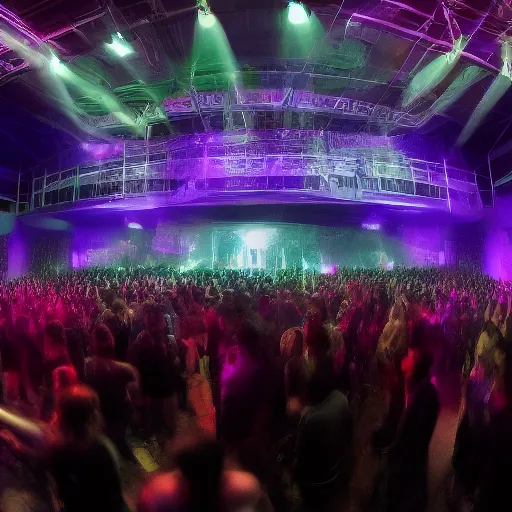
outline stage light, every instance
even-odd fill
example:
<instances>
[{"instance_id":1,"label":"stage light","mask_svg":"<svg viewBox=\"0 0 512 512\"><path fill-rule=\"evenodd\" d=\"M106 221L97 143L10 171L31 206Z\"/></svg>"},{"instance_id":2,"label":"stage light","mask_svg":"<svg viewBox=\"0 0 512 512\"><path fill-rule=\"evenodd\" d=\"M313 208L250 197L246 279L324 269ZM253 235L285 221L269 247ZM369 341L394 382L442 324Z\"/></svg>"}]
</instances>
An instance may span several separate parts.
<instances>
[{"instance_id":1,"label":"stage light","mask_svg":"<svg viewBox=\"0 0 512 512\"><path fill-rule=\"evenodd\" d=\"M120 32L116 32L118 33L112 35L112 43L106 43L106 46L112 51L122 58L134 52L132 46L125 40Z\"/></svg>"},{"instance_id":2,"label":"stage light","mask_svg":"<svg viewBox=\"0 0 512 512\"><path fill-rule=\"evenodd\" d=\"M460 135L457 141L458 146L464 145L471 137L482 121L495 106L498 102L508 91L512 84L512 47L509 41L505 41L502 46L502 54L503 66L500 74L496 76L493 82L475 109Z\"/></svg>"},{"instance_id":3,"label":"stage light","mask_svg":"<svg viewBox=\"0 0 512 512\"><path fill-rule=\"evenodd\" d=\"M308 14L304 6L300 3L294 2L290 2L288 6L288 21L292 24L303 24L308 22L309 20Z\"/></svg>"},{"instance_id":4,"label":"stage light","mask_svg":"<svg viewBox=\"0 0 512 512\"><path fill-rule=\"evenodd\" d=\"M130 229L140 230L144 229L143 228L140 223L130 222L127 227Z\"/></svg>"},{"instance_id":5,"label":"stage light","mask_svg":"<svg viewBox=\"0 0 512 512\"><path fill-rule=\"evenodd\" d=\"M53 72L57 74L61 73L64 69L64 66L60 60L56 55L53 55L50 60L50 67Z\"/></svg>"},{"instance_id":6,"label":"stage light","mask_svg":"<svg viewBox=\"0 0 512 512\"><path fill-rule=\"evenodd\" d=\"M403 106L406 107L418 99L426 96L443 81L457 64L468 41L468 38L461 36L454 41L452 50L436 58L415 75L406 90L403 97Z\"/></svg>"},{"instance_id":7,"label":"stage light","mask_svg":"<svg viewBox=\"0 0 512 512\"><path fill-rule=\"evenodd\" d=\"M243 236L243 240L248 249L259 250L263 250L267 248L271 239L273 235L273 230L269 229L258 229L246 232Z\"/></svg>"},{"instance_id":8,"label":"stage light","mask_svg":"<svg viewBox=\"0 0 512 512\"><path fill-rule=\"evenodd\" d=\"M363 229L373 231L379 231L381 227L380 224L376 223L363 223L362 226Z\"/></svg>"},{"instance_id":9,"label":"stage light","mask_svg":"<svg viewBox=\"0 0 512 512\"><path fill-rule=\"evenodd\" d=\"M206 1L207 0L200 0L198 7L198 20L201 27L206 28L212 28L216 24L217 20L216 16L212 13Z\"/></svg>"}]
</instances>

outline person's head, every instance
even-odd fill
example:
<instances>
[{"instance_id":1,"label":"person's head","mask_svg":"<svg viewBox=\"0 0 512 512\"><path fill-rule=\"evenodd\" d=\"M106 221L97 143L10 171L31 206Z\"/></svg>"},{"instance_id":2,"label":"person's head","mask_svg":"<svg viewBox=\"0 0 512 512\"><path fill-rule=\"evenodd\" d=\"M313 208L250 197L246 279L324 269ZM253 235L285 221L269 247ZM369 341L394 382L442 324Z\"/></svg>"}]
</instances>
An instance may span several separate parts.
<instances>
[{"instance_id":1,"label":"person's head","mask_svg":"<svg viewBox=\"0 0 512 512\"><path fill-rule=\"evenodd\" d=\"M408 350L408 354L403 359L401 365L402 371L407 382L411 384L422 382L430 376L430 371L433 364L433 358L429 351L422 347L418 346L416 347L412 347Z\"/></svg>"},{"instance_id":2,"label":"person's head","mask_svg":"<svg viewBox=\"0 0 512 512\"><path fill-rule=\"evenodd\" d=\"M121 298L117 298L113 301L112 305L111 310L113 314L119 318L124 319L125 315L127 311L127 306L125 300Z\"/></svg>"},{"instance_id":3,"label":"person's head","mask_svg":"<svg viewBox=\"0 0 512 512\"><path fill-rule=\"evenodd\" d=\"M98 430L100 417L99 399L93 390L84 385L78 384L64 389L58 393L56 401L56 418L58 427L64 438L70 441L81 442L86 442L95 436Z\"/></svg>"},{"instance_id":4,"label":"person's head","mask_svg":"<svg viewBox=\"0 0 512 512\"><path fill-rule=\"evenodd\" d=\"M59 352L66 352L66 337L65 330L63 326L58 320L53 320L48 322L45 328L44 345L44 350L46 355L49 356L54 353Z\"/></svg>"},{"instance_id":5,"label":"person's head","mask_svg":"<svg viewBox=\"0 0 512 512\"><path fill-rule=\"evenodd\" d=\"M52 374L53 390L55 394L59 393L65 389L77 384L78 384L78 377L76 371L74 367L70 365L66 365L64 366L60 366L53 370Z\"/></svg>"},{"instance_id":6,"label":"person's head","mask_svg":"<svg viewBox=\"0 0 512 512\"><path fill-rule=\"evenodd\" d=\"M97 324L94 328L91 339L91 351L93 356L108 358L113 358L115 353L115 340L109 328L104 324Z\"/></svg>"},{"instance_id":7,"label":"person's head","mask_svg":"<svg viewBox=\"0 0 512 512\"><path fill-rule=\"evenodd\" d=\"M280 351L283 358L287 360L291 358L300 356L303 354L304 336L302 330L298 328L294 329L289 329L282 335L280 343Z\"/></svg>"},{"instance_id":8,"label":"person's head","mask_svg":"<svg viewBox=\"0 0 512 512\"><path fill-rule=\"evenodd\" d=\"M252 322L245 320L240 323L240 324L236 332L236 335L239 346L249 354L252 358L256 360L260 358L262 354L262 336L260 331L256 325Z\"/></svg>"},{"instance_id":9,"label":"person's head","mask_svg":"<svg viewBox=\"0 0 512 512\"><path fill-rule=\"evenodd\" d=\"M166 330L166 325L164 313L163 308L159 305L155 303L149 302L144 303L145 326L146 330L153 334L162 333Z\"/></svg>"},{"instance_id":10,"label":"person's head","mask_svg":"<svg viewBox=\"0 0 512 512\"><path fill-rule=\"evenodd\" d=\"M177 440L174 451L174 459L177 465L177 470L170 473L159 474L147 483L140 494L137 506L137 512L240 512L244 510L254 510L260 496L260 487L257 480L250 474L239 471L224 471L224 446L209 435L202 433Z\"/></svg>"}]
</instances>

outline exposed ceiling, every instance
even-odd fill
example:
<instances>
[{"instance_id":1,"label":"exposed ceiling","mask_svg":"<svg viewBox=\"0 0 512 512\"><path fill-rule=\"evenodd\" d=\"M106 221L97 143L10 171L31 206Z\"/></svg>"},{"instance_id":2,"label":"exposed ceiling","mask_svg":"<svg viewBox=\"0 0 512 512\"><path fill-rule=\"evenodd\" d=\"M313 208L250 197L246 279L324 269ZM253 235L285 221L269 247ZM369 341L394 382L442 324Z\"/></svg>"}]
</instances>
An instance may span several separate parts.
<instances>
[{"instance_id":1,"label":"exposed ceiling","mask_svg":"<svg viewBox=\"0 0 512 512\"><path fill-rule=\"evenodd\" d=\"M430 136L451 147L502 67L501 42L512 35L512 0L445 0L415 0L357 0L307 1L316 25L307 35L290 30L284 0L209 0L209 6L225 32L226 39L220 49L206 30L197 31L197 0L79 0L4 0L3 4L15 17L0 10L0 29L25 46L20 48L13 43L0 45L0 165L15 170L44 162L49 158L92 138L145 136L144 126L151 125L152 136L244 128L308 128L396 135L411 132ZM501 136L499 146L512 136L507 127L512 117L512 93L506 93L485 118L465 150L475 168L486 161L487 154ZM453 41L462 34L470 39L460 59L430 92L404 108L404 92L418 71L453 48ZM119 59L104 47L118 31L135 50L129 58ZM47 65L53 52L75 77L68 83L53 76Z\"/></svg>"}]
</instances>

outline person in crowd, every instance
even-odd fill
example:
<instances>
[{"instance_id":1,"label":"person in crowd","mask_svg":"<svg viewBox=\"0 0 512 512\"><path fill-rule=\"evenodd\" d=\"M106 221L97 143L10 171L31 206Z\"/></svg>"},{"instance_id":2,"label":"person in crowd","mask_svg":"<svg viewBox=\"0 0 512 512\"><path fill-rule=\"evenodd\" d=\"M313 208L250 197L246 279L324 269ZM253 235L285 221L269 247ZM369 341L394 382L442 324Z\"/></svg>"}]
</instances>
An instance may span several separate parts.
<instances>
[{"instance_id":1,"label":"person in crowd","mask_svg":"<svg viewBox=\"0 0 512 512\"><path fill-rule=\"evenodd\" d=\"M120 478L115 448L100 434L100 408L98 396L88 387L76 384L62 389L57 396L53 429L48 425L41 426L0 408L0 425L8 428L12 433L10 440L14 449L20 453L20 457L38 457L47 469L55 482L57 497L66 512L89 512L93 510L100 512L128 512L122 495Z\"/></svg>"},{"instance_id":2,"label":"person in crowd","mask_svg":"<svg viewBox=\"0 0 512 512\"><path fill-rule=\"evenodd\" d=\"M487 448L491 432L505 445L500 428L507 425L506 367L510 312L504 308L512 289L510 283L498 282L475 271L448 268L342 269L327 275L290 268L275 271L196 268L184 273L165 265L128 268L93 268L58 274L49 271L5 283L0 288L0 358L7 364L0 376L6 380L8 405L22 412L26 393L36 414L48 421L50 431L60 432L59 396L85 380L96 392L104 421L95 423L87 442L99 439L100 423L125 457L133 459L125 435L131 423L129 397L133 398L148 437L155 433L162 447L173 437L176 417L176 394L181 393L180 420L195 422L223 441L230 459L255 476L276 510L287 512L295 497L289 486L297 484L306 510L346 509L352 461L352 417L362 422L366 388L385 398L385 407L377 406L385 421L373 438L386 475L379 488L380 503L386 510L409 510L424 507L427 449L439 405L428 367L435 358L435 375L445 379L460 372L464 353L468 354L463 392L464 406L454 459L455 475L462 475L460 467L471 468L471 496L483 508L490 501L492 476L503 462ZM159 486L179 484L180 492L191 485L182 469L162 475ZM457 462L465 439L475 439L475 424L483 458L476 464L468 464L479 450L471 449ZM224 477L219 478L219 500L210 500L223 508ZM465 419L469 418L471 436L462 436ZM139 374L141 397L131 392ZM194 479L194 493L208 483ZM379 365L381 382L373 369ZM43 394L42 408L36 393Z\"/></svg>"},{"instance_id":3,"label":"person in crowd","mask_svg":"<svg viewBox=\"0 0 512 512\"><path fill-rule=\"evenodd\" d=\"M137 386L137 372L130 364L115 360L115 341L112 334L106 325L99 324L94 327L91 339L91 356L85 362L84 380L98 395L107 435L124 458L133 462L135 461L134 455L126 440L126 435L132 416L132 405L129 392L129 385Z\"/></svg>"},{"instance_id":4,"label":"person in crowd","mask_svg":"<svg viewBox=\"0 0 512 512\"><path fill-rule=\"evenodd\" d=\"M41 419L48 421L53 413L54 399L54 393L53 372L56 368L63 366L73 366L67 350L67 341L64 327L59 321L55 320L49 322L46 326L44 332L44 352L43 375L43 402L41 412Z\"/></svg>"},{"instance_id":5,"label":"person in crowd","mask_svg":"<svg viewBox=\"0 0 512 512\"><path fill-rule=\"evenodd\" d=\"M391 512L402 512L414 510L425 510L428 502L427 482L428 456L430 441L436 425L440 407L438 392L431 380L431 370L433 358L428 346L430 326L420 322L414 327L409 351L402 361L402 368L405 384L405 390L403 412L393 441L385 446L375 446L380 452L385 454L385 483L379 501L384 504L383 510Z\"/></svg>"},{"instance_id":6,"label":"person in crowd","mask_svg":"<svg viewBox=\"0 0 512 512\"><path fill-rule=\"evenodd\" d=\"M347 399L341 392L335 389L335 372L333 360L321 348L321 340L315 345L309 340L310 346L315 346L314 360L310 361L311 376L308 382L308 402L302 413L297 430L293 469L295 478L299 486L304 502L304 510L311 511L346 510L348 486L350 480L352 463L352 421ZM320 331L314 334L318 337ZM324 333L324 340L328 335ZM311 330L308 336L312 335Z\"/></svg>"},{"instance_id":7,"label":"person in crowd","mask_svg":"<svg viewBox=\"0 0 512 512\"><path fill-rule=\"evenodd\" d=\"M257 512L271 512L271 508L258 506L262 501L262 491L256 478L249 473L226 467L226 456L222 444L210 437L200 434L183 439L175 449L174 458L177 466L174 471L160 474L149 481L141 491L136 512Z\"/></svg>"},{"instance_id":8,"label":"person in crowd","mask_svg":"<svg viewBox=\"0 0 512 512\"><path fill-rule=\"evenodd\" d=\"M177 404L177 385L179 362L177 346L170 342L167 333L167 325L165 321L163 309L160 305L148 302L144 304L145 322L145 327L132 345L130 359L140 376L140 388L143 400L143 417L150 423L145 426L151 433L156 434L161 444L174 434Z\"/></svg>"}]
</instances>

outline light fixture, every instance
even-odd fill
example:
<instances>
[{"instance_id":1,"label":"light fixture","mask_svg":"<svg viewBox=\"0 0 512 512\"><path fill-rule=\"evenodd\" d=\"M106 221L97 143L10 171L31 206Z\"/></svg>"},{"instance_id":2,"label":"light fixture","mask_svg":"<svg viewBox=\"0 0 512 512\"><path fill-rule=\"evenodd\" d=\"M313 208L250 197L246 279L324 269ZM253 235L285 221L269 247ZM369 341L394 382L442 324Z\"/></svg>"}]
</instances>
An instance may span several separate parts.
<instances>
[{"instance_id":1,"label":"light fixture","mask_svg":"<svg viewBox=\"0 0 512 512\"><path fill-rule=\"evenodd\" d=\"M217 20L216 16L212 13L206 1L201 1L198 6L198 20L201 27L206 28L212 28L216 24Z\"/></svg>"},{"instance_id":2,"label":"light fixture","mask_svg":"<svg viewBox=\"0 0 512 512\"><path fill-rule=\"evenodd\" d=\"M50 60L50 68L54 73L58 74L62 72L64 68L64 66L58 57L54 54L53 54Z\"/></svg>"},{"instance_id":3,"label":"light fixture","mask_svg":"<svg viewBox=\"0 0 512 512\"><path fill-rule=\"evenodd\" d=\"M288 20L291 24L295 24L295 25L307 23L309 20L308 14L305 8L302 3L295 2L291 1L288 6Z\"/></svg>"},{"instance_id":4,"label":"light fixture","mask_svg":"<svg viewBox=\"0 0 512 512\"><path fill-rule=\"evenodd\" d=\"M510 41L503 41L502 46L502 56L503 64L501 72L497 75L487 91L471 115L467 123L458 138L457 145L462 146L470 139L483 120L496 105L501 98L505 95L512 85L512 47Z\"/></svg>"},{"instance_id":5,"label":"light fixture","mask_svg":"<svg viewBox=\"0 0 512 512\"><path fill-rule=\"evenodd\" d=\"M106 43L106 46L112 51L122 58L134 52L133 48L124 38L120 32L116 32L118 33L112 35L112 43Z\"/></svg>"},{"instance_id":6,"label":"light fixture","mask_svg":"<svg viewBox=\"0 0 512 512\"><path fill-rule=\"evenodd\" d=\"M127 226L129 229L142 230L143 228L140 223L130 222Z\"/></svg>"}]
</instances>

